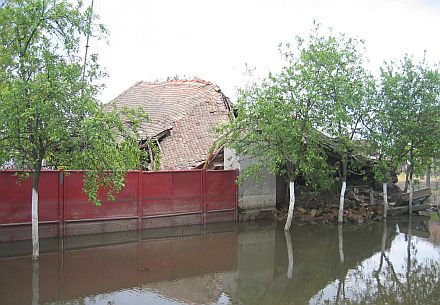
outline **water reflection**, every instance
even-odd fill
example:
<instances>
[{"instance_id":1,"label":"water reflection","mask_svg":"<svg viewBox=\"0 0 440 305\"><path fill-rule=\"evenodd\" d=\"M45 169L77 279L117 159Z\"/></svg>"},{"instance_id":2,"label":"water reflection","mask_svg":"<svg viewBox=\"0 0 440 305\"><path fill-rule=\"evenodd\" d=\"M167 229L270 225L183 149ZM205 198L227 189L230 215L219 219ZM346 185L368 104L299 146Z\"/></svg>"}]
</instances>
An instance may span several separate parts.
<instances>
[{"instance_id":1,"label":"water reflection","mask_svg":"<svg viewBox=\"0 0 440 305\"><path fill-rule=\"evenodd\" d=\"M410 217L405 220L397 223L398 234L394 237L390 247L386 249L382 246L381 254L376 254L365 260L349 271L346 278L347 284L347 294L344 300L340 300L337 295L332 294L332 290L335 290L336 283L331 283L323 289L313 298L311 303L318 304L324 303L329 304L373 304L437 304L440 296L440 248L427 240L431 233L431 227L434 222L427 219ZM382 240L385 240L390 226L384 224Z\"/></svg>"},{"instance_id":2,"label":"water reflection","mask_svg":"<svg viewBox=\"0 0 440 305\"><path fill-rule=\"evenodd\" d=\"M38 305L39 303L39 288L40 290L39 278L40 274L39 269L39 261L37 260L33 260L32 264L33 268L32 273L32 305Z\"/></svg>"},{"instance_id":3,"label":"water reflection","mask_svg":"<svg viewBox=\"0 0 440 305\"><path fill-rule=\"evenodd\" d=\"M429 234L430 232L429 240L433 243L437 245L440 245L440 221L436 220L430 220L429 223Z\"/></svg>"},{"instance_id":4,"label":"water reflection","mask_svg":"<svg viewBox=\"0 0 440 305\"><path fill-rule=\"evenodd\" d=\"M287 275L288 279L290 279L292 278L293 270L293 249L291 236L290 232L285 230L284 232L286 240L286 244L288 257L288 268Z\"/></svg>"},{"instance_id":5,"label":"water reflection","mask_svg":"<svg viewBox=\"0 0 440 305\"><path fill-rule=\"evenodd\" d=\"M148 304L414 304L437 304L440 297L440 254L439 239L440 225L438 220L426 218L410 218L397 222L390 221L361 226L297 225L288 233L274 223L220 224L204 227L190 227L97 235L72 237L64 240L47 240L42 243L42 255L38 264L32 264L28 242L0 243L0 303L13 305L24 304L67 304L71 305Z\"/></svg>"}]
</instances>

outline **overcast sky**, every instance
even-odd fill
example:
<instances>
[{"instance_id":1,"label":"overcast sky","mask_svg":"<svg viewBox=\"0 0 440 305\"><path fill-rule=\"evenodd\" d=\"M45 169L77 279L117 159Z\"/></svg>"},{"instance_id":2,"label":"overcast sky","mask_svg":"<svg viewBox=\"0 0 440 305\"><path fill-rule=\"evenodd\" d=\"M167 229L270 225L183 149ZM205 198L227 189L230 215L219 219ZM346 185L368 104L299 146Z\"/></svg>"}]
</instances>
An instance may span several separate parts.
<instances>
[{"instance_id":1,"label":"overcast sky","mask_svg":"<svg viewBox=\"0 0 440 305\"><path fill-rule=\"evenodd\" d=\"M91 41L90 51L99 53L100 63L108 70L107 86L101 97L101 102L107 102L140 80L148 81L161 80L177 75L181 77L196 77L218 84L224 93L234 100L236 88L244 85L247 79L244 75L245 64L256 68L257 76L265 75L269 71L277 71L281 64L277 47L280 42L293 42L295 35L307 35L314 19L338 32L342 32L365 39L371 69L377 69L384 60L400 58L407 52L419 58L426 49L431 63L440 62L440 0L165 0L94 0L94 10L110 31L109 45Z\"/></svg>"}]
</instances>

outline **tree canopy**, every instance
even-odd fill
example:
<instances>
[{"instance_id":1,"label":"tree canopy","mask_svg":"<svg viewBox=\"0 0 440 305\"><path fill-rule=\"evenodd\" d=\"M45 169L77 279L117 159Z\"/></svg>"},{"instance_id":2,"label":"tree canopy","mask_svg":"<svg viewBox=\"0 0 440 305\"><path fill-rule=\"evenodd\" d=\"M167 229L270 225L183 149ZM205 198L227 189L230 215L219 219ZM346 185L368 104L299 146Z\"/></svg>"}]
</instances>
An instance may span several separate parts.
<instances>
[{"instance_id":1,"label":"tree canopy","mask_svg":"<svg viewBox=\"0 0 440 305\"><path fill-rule=\"evenodd\" d=\"M105 112L95 98L101 86L98 82L105 74L98 64L96 54L91 55L87 67L83 66L83 50L80 46L80 40L88 35L99 38L107 33L102 25L96 24L96 16L92 16L91 8L84 8L81 2L70 2L54 0L8 0L3 3L0 10L0 111L0 163L12 160L16 168L23 168L38 172L44 164L69 168L90 170L85 188L92 200L96 202L96 185L92 181L115 186L118 191L123 181L123 170L138 167L137 135L123 124L128 116ZM98 179L98 169L101 176L104 170L113 170L111 179ZM131 113L131 126L136 128L140 118Z\"/></svg>"},{"instance_id":2,"label":"tree canopy","mask_svg":"<svg viewBox=\"0 0 440 305\"><path fill-rule=\"evenodd\" d=\"M88 61L83 61L81 43L87 36L97 38L105 37L106 31L104 27L96 22L98 18L92 14L91 8L85 8L81 1L43 0L5 0L0 7L0 166L6 162L13 164L15 168L30 170L33 177L32 211L34 258L38 258L38 186L40 173L43 166L60 167L67 169L86 169L84 190L94 204L99 204L98 193L100 185L108 190L111 198L124 186L125 174L128 169L139 169L140 152L138 148L137 129L145 116L142 112L134 110L111 111L105 110L95 98L101 87L99 82L105 74L98 63L96 54L91 54Z\"/></svg>"},{"instance_id":3,"label":"tree canopy","mask_svg":"<svg viewBox=\"0 0 440 305\"><path fill-rule=\"evenodd\" d=\"M311 186L329 187L330 169L323 143L327 137L335 138L335 150L341 157L342 163L340 174L344 182L347 176L348 155L355 135L361 127L361 117L366 114L363 106L371 77L363 67L362 41L347 37L343 34L336 35L331 32L327 35L321 34L320 24L316 24L307 38L297 37L294 48L289 44L281 45L281 54L286 63L280 73L270 75L259 83L255 83L240 92L237 104L237 118L226 127L227 144L239 154L252 154L258 156L263 162L253 164L255 169L264 164L274 173L287 175L294 182L300 173ZM291 195L295 191L291 188Z\"/></svg>"},{"instance_id":4,"label":"tree canopy","mask_svg":"<svg viewBox=\"0 0 440 305\"><path fill-rule=\"evenodd\" d=\"M284 175L294 182L299 175L303 176L308 184L322 189L333 183L335 177L342 181L339 222L342 218L345 188L348 172L360 170L350 159L354 151L361 149L363 154L369 157L374 169L376 181L388 181L390 171L408 160L413 165L412 169L421 169L431 163L434 156L438 156L439 130L440 80L438 71L428 66L424 60L415 65L408 55L397 65L393 62L385 64L377 80L365 66L364 41L344 34L336 34L331 30L324 32L316 22L307 37L296 37L294 46L287 44L281 45L281 54L285 64L279 73L271 73L264 79L251 83L239 92L236 107L237 118L221 129L225 136L226 145L234 149L238 155L256 155L260 161L255 163L242 175L242 179L255 174L264 166L274 173ZM330 164L326 153L328 140L332 143L332 149L341 159L335 164Z\"/></svg>"}]
</instances>

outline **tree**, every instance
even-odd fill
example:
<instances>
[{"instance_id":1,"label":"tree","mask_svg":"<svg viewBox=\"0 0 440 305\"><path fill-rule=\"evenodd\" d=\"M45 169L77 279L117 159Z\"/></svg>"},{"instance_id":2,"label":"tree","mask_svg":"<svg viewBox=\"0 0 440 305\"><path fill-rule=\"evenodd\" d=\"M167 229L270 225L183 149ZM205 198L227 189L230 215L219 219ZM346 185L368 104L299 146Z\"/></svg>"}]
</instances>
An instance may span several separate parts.
<instances>
[{"instance_id":1,"label":"tree","mask_svg":"<svg viewBox=\"0 0 440 305\"><path fill-rule=\"evenodd\" d=\"M291 48L289 44L285 45L286 49L281 52L286 64L278 74L271 74L259 83L253 83L240 92L237 107L238 117L226 127L227 144L239 154L252 154L262 159L253 166L249 173L259 169L263 163L269 167L273 173L288 175L290 183L290 198L289 211L285 229L289 229L293 214L295 199L294 185L298 175L303 175L310 184L329 185L329 172L324 144L330 138L335 140L332 146L341 158L339 170L342 182L340 205L338 221L343 222L343 210L348 168L349 156L353 148L353 141L361 129L361 118L366 115L366 98L372 84L372 79L363 66L363 56L360 48L362 41L347 37L343 34L335 35L330 31L329 35L321 35L320 26L316 22L308 38L296 37L296 48Z\"/></svg>"},{"instance_id":2,"label":"tree","mask_svg":"<svg viewBox=\"0 0 440 305\"><path fill-rule=\"evenodd\" d=\"M241 179L257 174L263 165L269 168L271 172L288 177L290 194L289 210L285 230L290 229L295 201L295 183L299 175L303 176L308 184L323 187L328 186L330 173L324 149L322 143L324 136L320 129L325 120L325 106L323 102L322 85L316 77L326 72L326 67L320 65L314 60L314 56L326 56L318 51L313 44L304 45L304 41L301 37L297 37L296 41L298 49L293 49L287 44L285 50L281 52L286 64L278 74L271 74L260 82L253 83L239 92L239 96L236 106L237 118L229 123L222 131L226 133L226 145L232 148L240 155L248 155L258 156L259 162L254 164L242 175Z\"/></svg>"},{"instance_id":3,"label":"tree","mask_svg":"<svg viewBox=\"0 0 440 305\"><path fill-rule=\"evenodd\" d=\"M373 102L372 109L370 116L363 119L367 132L368 143L371 148L370 153L375 160L372 162L374 177L374 181L382 181L384 210L383 216L386 218L388 209L388 182L391 178L390 172L394 170L399 162L399 154L396 146L393 145L394 141L392 138L394 121L390 116L388 106L378 97L377 102Z\"/></svg>"},{"instance_id":4,"label":"tree","mask_svg":"<svg viewBox=\"0 0 440 305\"><path fill-rule=\"evenodd\" d=\"M17 168L28 169L33 177L32 202L32 224L33 258L37 259L39 254L38 231L38 189L40 174L43 164L62 167L88 169L85 179L84 190L95 204L99 204L97 194L99 187L103 186L112 190L109 194L110 198L123 187L126 169L139 167L139 153L136 130L144 116L135 111L111 112L104 111L95 97L101 86L96 82L104 75L97 62L97 55L91 55L91 63L86 67L82 65L79 45L81 37L88 35L95 37L102 37L106 34L105 27L95 24L96 18L90 9L84 9L80 0L76 3L58 0L6 0L0 6L0 101L0 164L11 160ZM125 123L130 123L131 128L127 129Z\"/></svg>"},{"instance_id":5,"label":"tree","mask_svg":"<svg viewBox=\"0 0 440 305\"><path fill-rule=\"evenodd\" d=\"M379 153L379 160L376 176L384 180L384 193L385 191L385 183L389 178L387 174L389 170L400 165L407 164L405 191L409 188L411 193L413 173L420 174L427 168L431 166L433 159L439 154L440 130L440 72L434 68L428 66L425 58L416 64L410 56L406 55L399 63L391 62L386 63L381 69L379 92L376 104L375 115L376 126L372 138Z\"/></svg>"},{"instance_id":6,"label":"tree","mask_svg":"<svg viewBox=\"0 0 440 305\"><path fill-rule=\"evenodd\" d=\"M401 140L395 127L400 118L396 115L399 111L398 105L388 100L385 92L386 90L383 82L384 70L382 70L382 78L375 84L371 97L368 101L369 108L368 115L362 119L363 126L365 127L364 134L367 139L369 148L368 153L375 160L372 162L374 177L374 181L382 181L384 210L383 216L386 218L388 209L388 183L391 179L391 172L395 170L401 162L404 154Z\"/></svg>"},{"instance_id":7,"label":"tree","mask_svg":"<svg viewBox=\"0 0 440 305\"><path fill-rule=\"evenodd\" d=\"M324 134L335 140L334 150L340 155L341 161L338 165L338 170L342 183L338 219L339 223L343 222L343 213L349 166L349 157L355 145L354 139L359 141L362 129L361 119L367 115L367 100L373 84L371 74L364 68L363 41L358 39L348 37L344 34L334 35L331 30L328 35L320 34L318 24L308 39L308 48L302 51L301 60L311 68L304 76L309 79L310 86L304 89L313 88L313 97L321 106L323 118L322 125L317 126Z\"/></svg>"}]
</instances>

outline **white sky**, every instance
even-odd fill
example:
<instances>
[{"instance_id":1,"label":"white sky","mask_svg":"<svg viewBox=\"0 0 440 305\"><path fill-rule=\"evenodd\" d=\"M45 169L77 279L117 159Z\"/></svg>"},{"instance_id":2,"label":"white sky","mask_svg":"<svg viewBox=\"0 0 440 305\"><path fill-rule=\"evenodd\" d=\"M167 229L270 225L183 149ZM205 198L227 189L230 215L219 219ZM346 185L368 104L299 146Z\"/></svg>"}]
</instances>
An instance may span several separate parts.
<instances>
[{"instance_id":1,"label":"white sky","mask_svg":"<svg viewBox=\"0 0 440 305\"><path fill-rule=\"evenodd\" d=\"M277 71L281 64L278 48L279 42L293 42L295 35L307 35L314 19L322 23L324 27L333 27L335 31L365 39L371 70L377 69L384 60L401 58L405 52L420 57L426 49L431 63L440 62L440 0L251 0L94 0L94 10L110 31L109 46L91 40L90 51L98 53L101 65L105 67L110 76L106 81L107 87L102 94L101 101L107 102L140 80L150 81L161 80L177 75L181 77L197 77L218 84L224 93L234 101L236 88L244 85L248 79L244 76L245 64L257 68L256 76L265 76L269 70Z\"/></svg>"}]
</instances>

